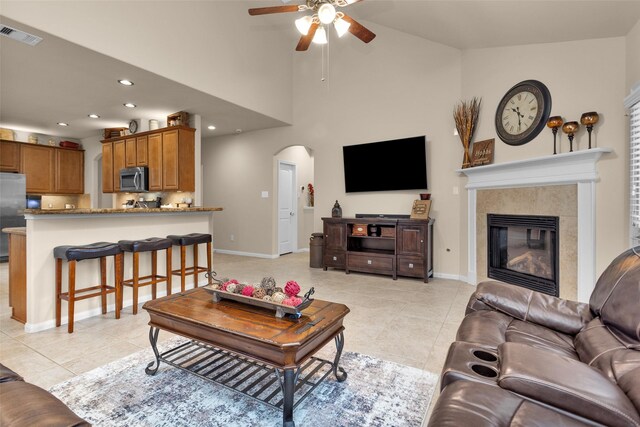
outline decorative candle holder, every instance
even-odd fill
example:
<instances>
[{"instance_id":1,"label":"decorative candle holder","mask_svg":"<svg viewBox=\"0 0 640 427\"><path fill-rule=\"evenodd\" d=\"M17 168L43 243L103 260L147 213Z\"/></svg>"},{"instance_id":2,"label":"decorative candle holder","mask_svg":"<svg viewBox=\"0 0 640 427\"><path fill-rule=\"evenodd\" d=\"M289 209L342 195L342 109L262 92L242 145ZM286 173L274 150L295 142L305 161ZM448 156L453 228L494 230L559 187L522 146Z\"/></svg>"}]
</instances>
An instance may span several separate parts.
<instances>
[{"instance_id":1,"label":"decorative candle holder","mask_svg":"<svg viewBox=\"0 0 640 427\"><path fill-rule=\"evenodd\" d=\"M574 121L570 122L566 122L562 127L563 132L567 134L570 142L570 152L573 152L573 144L574 134L579 130L579 126L578 122Z\"/></svg>"},{"instance_id":2,"label":"decorative candle holder","mask_svg":"<svg viewBox=\"0 0 640 427\"><path fill-rule=\"evenodd\" d=\"M597 112L587 112L582 114L580 122L586 126L589 138L588 139L588 148L590 149L592 148L591 141L591 134L593 127L599 120L599 116Z\"/></svg>"},{"instance_id":3,"label":"decorative candle holder","mask_svg":"<svg viewBox=\"0 0 640 427\"><path fill-rule=\"evenodd\" d=\"M553 155L557 154L556 143L556 137L558 130L559 127L563 125L563 120L561 116L553 116L548 119L547 123L547 127L551 128L552 130L554 141L554 148Z\"/></svg>"}]
</instances>

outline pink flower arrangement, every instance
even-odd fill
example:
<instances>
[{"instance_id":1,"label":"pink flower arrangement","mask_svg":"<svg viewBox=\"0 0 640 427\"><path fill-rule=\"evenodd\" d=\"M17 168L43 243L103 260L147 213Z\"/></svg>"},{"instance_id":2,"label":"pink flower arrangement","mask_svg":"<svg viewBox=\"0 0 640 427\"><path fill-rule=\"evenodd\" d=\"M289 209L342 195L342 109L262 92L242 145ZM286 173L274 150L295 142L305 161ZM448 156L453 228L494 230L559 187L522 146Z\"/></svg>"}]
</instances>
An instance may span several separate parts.
<instances>
[{"instance_id":1,"label":"pink flower arrangement","mask_svg":"<svg viewBox=\"0 0 640 427\"><path fill-rule=\"evenodd\" d=\"M242 295L250 297L252 297L254 292L254 287L250 285L246 285L243 289L242 291Z\"/></svg>"},{"instance_id":2,"label":"pink flower arrangement","mask_svg":"<svg viewBox=\"0 0 640 427\"><path fill-rule=\"evenodd\" d=\"M282 301L282 304L290 306L295 307L302 303L302 299L294 296L292 296Z\"/></svg>"},{"instance_id":3,"label":"pink flower arrangement","mask_svg":"<svg viewBox=\"0 0 640 427\"><path fill-rule=\"evenodd\" d=\"M300 291L300 287L298 283L295 281L288 281L285 286L284 290L286 294L290 297L293 297L297 296Z\"/></svg>"}]
</instances>

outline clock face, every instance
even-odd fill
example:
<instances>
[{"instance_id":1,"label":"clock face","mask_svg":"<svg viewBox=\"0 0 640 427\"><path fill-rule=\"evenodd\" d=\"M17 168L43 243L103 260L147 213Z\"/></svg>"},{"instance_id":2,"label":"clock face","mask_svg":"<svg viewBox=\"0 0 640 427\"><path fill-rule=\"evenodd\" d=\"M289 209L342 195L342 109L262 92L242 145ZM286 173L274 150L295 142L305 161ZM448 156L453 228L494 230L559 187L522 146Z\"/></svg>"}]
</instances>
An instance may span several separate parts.
<instances>
[{"instance_id":1,"label":"clock face","mask_svg":"<svg viewBox=\"0 0 640 427\"><path fill-rule=\"evenodd\" d=\"M136 120L131 120L129 124L129 130L131 134L134 134L136 131L137 133L138 125Z\"/></svg>"},{"instance_id":2,"label":"clock face","mask_svg":"<svg viewBox=\"0 0 640 427\"><path fill-rule=\"evenodd\" d=\"M496 130L500 138L509 145L522 145L536 137L545 126L551 109L551 98L548 90L543 83L533 80L529 80L517 84L507 92L498 105L495 120Z\"/></svg>"}]
</instances>

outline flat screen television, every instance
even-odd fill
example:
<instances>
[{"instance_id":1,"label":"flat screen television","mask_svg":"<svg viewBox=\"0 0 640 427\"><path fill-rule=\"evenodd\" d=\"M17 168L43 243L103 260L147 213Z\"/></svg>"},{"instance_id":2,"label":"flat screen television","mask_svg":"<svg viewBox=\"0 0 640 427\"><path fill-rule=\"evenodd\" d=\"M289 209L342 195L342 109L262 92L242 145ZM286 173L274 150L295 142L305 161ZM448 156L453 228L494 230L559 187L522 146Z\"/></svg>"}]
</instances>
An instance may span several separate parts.
<instances>
[{"instance_id":1,"label":"flat screen television","mask_svg":"<svg viewBox=\"0 0 640 427\"><path fill-rule=\"evenodd\" d=\"M427 174L425 136L415 137L348 146L343 146L343 153L345 180L345 189L347 193L381 191L406 190L427 189Z\"/></svg>"}]
</instances>

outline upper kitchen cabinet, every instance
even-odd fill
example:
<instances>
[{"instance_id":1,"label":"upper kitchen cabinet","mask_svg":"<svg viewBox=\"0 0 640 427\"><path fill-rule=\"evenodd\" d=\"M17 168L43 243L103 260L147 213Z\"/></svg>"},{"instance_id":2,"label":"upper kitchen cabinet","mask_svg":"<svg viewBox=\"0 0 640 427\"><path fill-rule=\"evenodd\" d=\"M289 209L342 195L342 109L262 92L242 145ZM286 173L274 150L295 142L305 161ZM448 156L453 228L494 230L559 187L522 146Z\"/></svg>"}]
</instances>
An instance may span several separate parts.
<instances>
[{"instance_id":1,"label":"upper kitchen cabinet","mask_svg":"<svg viewBox=\"0 0 640 427\"><path fill-rule=\"evenodd\" d=\"M110 193L114 192L114 181L113 154L113 143L110 142L102 144L102 191L105 193Z\"/></svg>"},{"instance_id":2,"label":"upper kitchen cabinet","mask_svg":"<svg viewBox=\"0 0 640 427\"><path fill-rule=\"evenodd\" d=\"M54 181L55 149L45 146L30 144L21 144L20 155L20 172L26 175L26 193L45 194L54 192Z\"/></svg>"},{"instance_id":3,"label":"upper kitchen cabinet","mask_svg":"<svg viewBox=\"0 0 640 427\"><path fill-rule=\"evenodd\" d=\"M20 143L11 141L0 140L0 172L19 172L20 168Z\"/></svg>"},{"instance_id":4,"label":"upper kitchen cabinet","mask_svg":"<svg viewBox=\"0 0 640 427\"><path fill-rule=\"evenodd\" d=\"M184 126L174 126L137 134L135 138L131 136L111 139L103 141L103 172L111 169L113 176L113 186L109 187L103 182L103 192L119 192L119 175L122 168L133 166L147 166L149 170L149 191L195 191L195 129ZM112 153L108 156L104 154L110 150L109 146L111 146Z\"/></svg>"},{"instance_id":5,"label":"upper kitchen cabinet","mask_svg":"<svg viewBox=\"0 0 640 427\"><path fill-rule=\"evenodd\" d=\"M67 149L55 149L55 185L54 192L62 194L83 194L84 190L84 151Z\"/></svg>"}]
</instances>

